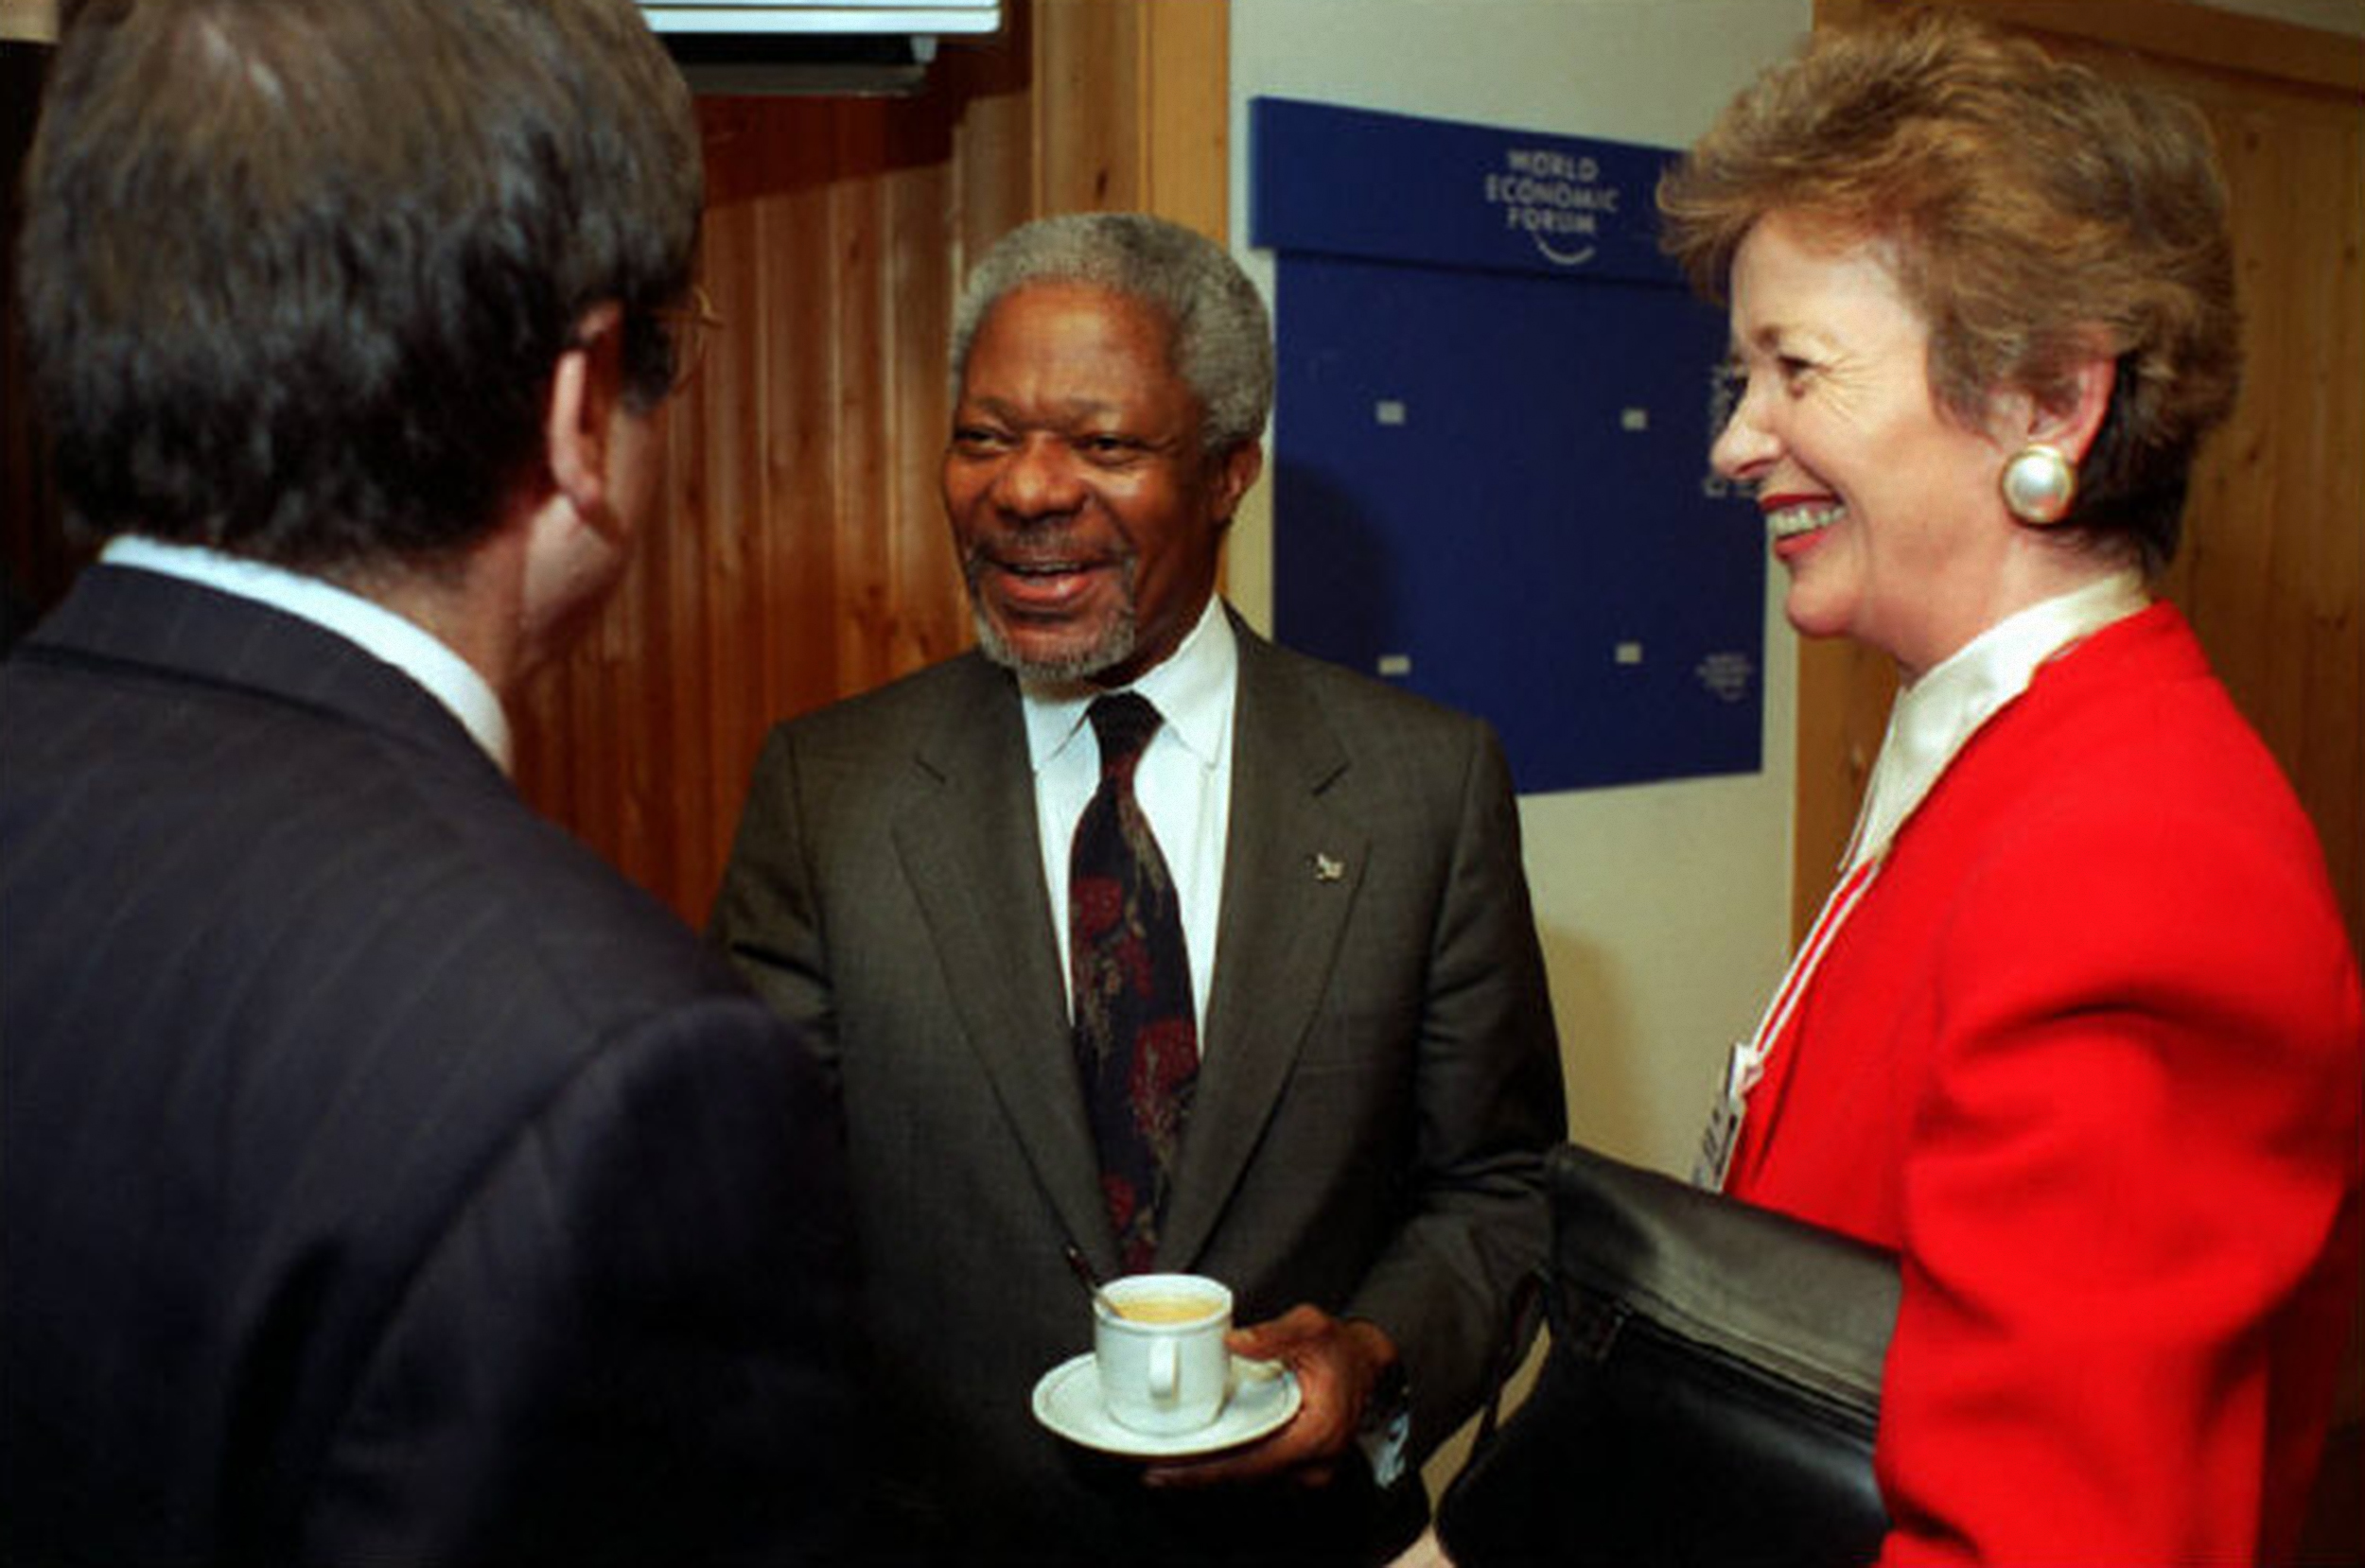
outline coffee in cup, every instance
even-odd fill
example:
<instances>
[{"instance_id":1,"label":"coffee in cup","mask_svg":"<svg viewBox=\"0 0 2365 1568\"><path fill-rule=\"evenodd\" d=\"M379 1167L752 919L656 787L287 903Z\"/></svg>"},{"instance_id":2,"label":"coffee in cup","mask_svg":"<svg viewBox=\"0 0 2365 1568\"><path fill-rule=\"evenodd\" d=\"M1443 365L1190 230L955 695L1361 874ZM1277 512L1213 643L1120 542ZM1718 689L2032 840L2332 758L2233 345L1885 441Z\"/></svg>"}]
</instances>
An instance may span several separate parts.
<instances>
[{"instance_id":1,"label":"coffee in cup","mask_svg":"<svg viewBox=\"0 0 2365 1568\"><path fill-rule=\"evenodd\" d=\"M1230 1356L1223 1341L1232 1322L1232 1293L1219 1281L1197 1275L1150 1274L1124 1277L1104 1286L1095 1308L1095 1353L1104 1402L1112 1420L1131 1430L1152 1436L1177 1436L1209 1425L1221 1412L1229 1385Z\"/></svg>"}]
</instances>

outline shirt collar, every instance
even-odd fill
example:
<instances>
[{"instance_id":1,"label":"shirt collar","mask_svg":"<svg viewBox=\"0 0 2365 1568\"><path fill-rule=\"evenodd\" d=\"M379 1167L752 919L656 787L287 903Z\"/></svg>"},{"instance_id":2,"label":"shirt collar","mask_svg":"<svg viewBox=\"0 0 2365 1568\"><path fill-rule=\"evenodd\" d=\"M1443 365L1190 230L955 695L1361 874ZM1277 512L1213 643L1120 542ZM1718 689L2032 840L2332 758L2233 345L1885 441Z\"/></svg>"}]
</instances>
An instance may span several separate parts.
<instances>
[{"instance_id":1,"label":"shirt collar","mask_svg":"<svg viewBox=\"0 0 2365 1568\"><path fill-rule=\"evenodd\" d=\"M1973 734L2029 686L2039 669L2069 647L2112 622L2142 610L2148 601L2140 572L2128 568L2012 614L1989 628L1898 694L1846 862L1848 869L1883 852L1901 827Z\"/></svg>"},{"instance_id":2,"label":"shirt collar","mask_svg":"<svg viewBox=\"0 0 2365 1568\"><path fill-rule=\"evenodd\" d=\"M1198 622L1175 652L1124 688L1137 691L1157 706L1165 727L1204 768L1216 768L1228 742L1237 664L1237 642L1219 596L1211 596ZM1081 682L1039 683L1020 682L1031 763L1037 774L1057 758L1082 729L1090 703L1104 690Z\"/></svg>"},{"instance_id":3,"label":"shirt collar","mask_svg":"<svg viewBox=\"0 0 2365 1568\"><path fill-rule=\"evenodd\" d=\"M459 654L417 624L374 601L316 577L206 548L134 534L113 537L99 556L105 564L161 573L275 608L323 628L403 671L441 703L506 775L512 768L512 738L505 711L489 683Z\"/></svg>"}]
</instances>

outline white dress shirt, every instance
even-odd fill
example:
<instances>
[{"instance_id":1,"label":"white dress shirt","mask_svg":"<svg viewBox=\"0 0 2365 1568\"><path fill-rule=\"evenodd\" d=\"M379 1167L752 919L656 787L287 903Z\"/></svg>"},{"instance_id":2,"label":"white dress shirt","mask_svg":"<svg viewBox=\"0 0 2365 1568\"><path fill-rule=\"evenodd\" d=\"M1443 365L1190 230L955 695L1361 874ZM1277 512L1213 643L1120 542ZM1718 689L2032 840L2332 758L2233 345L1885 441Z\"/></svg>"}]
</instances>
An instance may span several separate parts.
<instances>
[{"instance_id":1,"label":"white dress shirt","mask_svg":"<svg viewBox=\"0 0 2365 1568\"><path fill-rule=\"evenodd\" d=\"M125 533L111 540L99 557L104 563L168 575L270 606L309 621L402 671L443 704L506 775L512 768L512 733L499 699L482 676L454 651L415 623L369 600L314 577L201 547Z\"/></svg>"},{"instance_id":2,"label":"white dress shirt","mask_svg":"<svg viewBox=\"0 0 2365 1568\"><path fill-rule=\"evenodd\" d=\"M1206 1013L1219 916L1231 794L1233 729L1238 673L1238 642L1219 597L1212 596L1199 621L1175 653L1128 687L1152 703L1165 720L1146 749L1135 775L1135 794L1166 860L1181 901L1200 1049L1204 1051ZM1077 823L1099 785L1099 748L1086 718L1091 701L1103 692L1079 682L1042 687L1022 682L1022 695L1036 787L1040 840L1060 954L1068 954L1070 851ZM1370 1413L1356 1438L1379 1486L1393 1486L1403 1474L1410 1434L1410 1409ZM1064 960L1061 968L1073 1016L1073 978Z\"/></svg>"},{"instance_id":3,"label":"white dress shirt","mask_svg":"<svg viewBox=\"0 0 2365 1568\"><path fill-rule=\"evenodd\" d=\"M1238 658L1236 640L1219 598L1212 596L1200 620L1175 652L1127 688L1150 701L1165 720L1144 752L1135 775L1135 793L1168 866L1180 899L1196 1016L1202 1042L1218 931L1230 800L1232 737ZM1099 748L1085 716L1101 689L1081 683L1021 684L1039 818L1039 836L1060 953L1069 951L1069 860L1075 828L1099 783ZM1063 961L1062 973L1073 1008L1072 979Z\"/></svg>"}]
</instances>

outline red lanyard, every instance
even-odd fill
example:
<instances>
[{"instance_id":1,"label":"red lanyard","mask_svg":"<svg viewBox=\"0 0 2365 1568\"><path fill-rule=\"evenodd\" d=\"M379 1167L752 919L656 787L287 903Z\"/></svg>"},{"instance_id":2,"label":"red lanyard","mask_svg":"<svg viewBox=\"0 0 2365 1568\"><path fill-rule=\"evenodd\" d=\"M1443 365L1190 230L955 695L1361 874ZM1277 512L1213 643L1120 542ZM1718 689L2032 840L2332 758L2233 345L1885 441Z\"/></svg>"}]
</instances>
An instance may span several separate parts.
<instances>
[{"instance_id":1,"label":"red lanyard","mask_svg":"<svg viewBox=\"0 0 2365 1568\"><path fill-rule=\"evenodd\" d=\"M1800 946L1751 1040L1735 1044L1729 1055L1725 1089L1707 1127L1692 1176L1695 1184L1721 1191L1727 1177L1751 1092L1762 1079L1768 1059L1790 1027L1798 1005L1837 932L1874 879L1885 855L1875 853L1855 864L1829 896L1805 942Z\"/></svg>"}]
</instances>

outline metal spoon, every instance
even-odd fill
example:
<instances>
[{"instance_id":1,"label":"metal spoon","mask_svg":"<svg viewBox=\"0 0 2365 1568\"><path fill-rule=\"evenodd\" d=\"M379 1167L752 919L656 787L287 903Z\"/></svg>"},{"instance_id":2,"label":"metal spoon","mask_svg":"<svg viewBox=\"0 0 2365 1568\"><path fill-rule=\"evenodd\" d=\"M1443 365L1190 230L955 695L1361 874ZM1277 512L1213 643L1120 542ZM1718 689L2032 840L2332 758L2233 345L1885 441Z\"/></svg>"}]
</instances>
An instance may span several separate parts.
<instances>
[{"instance_id":1,"label":"metal spoon","mask_svg":"<svg viewBox=\"0 0 2365 1568\"><path fill-rule=\"evenodd\" d=\"M1107 1295L1097 1275L1078 1246L1070 1241L1063 1247L1063 1255L1071 1269L1084 1286L1098 1308L1112 1317L1122 1315L1115 1304Z\"/></svg>"}]
</instances>

